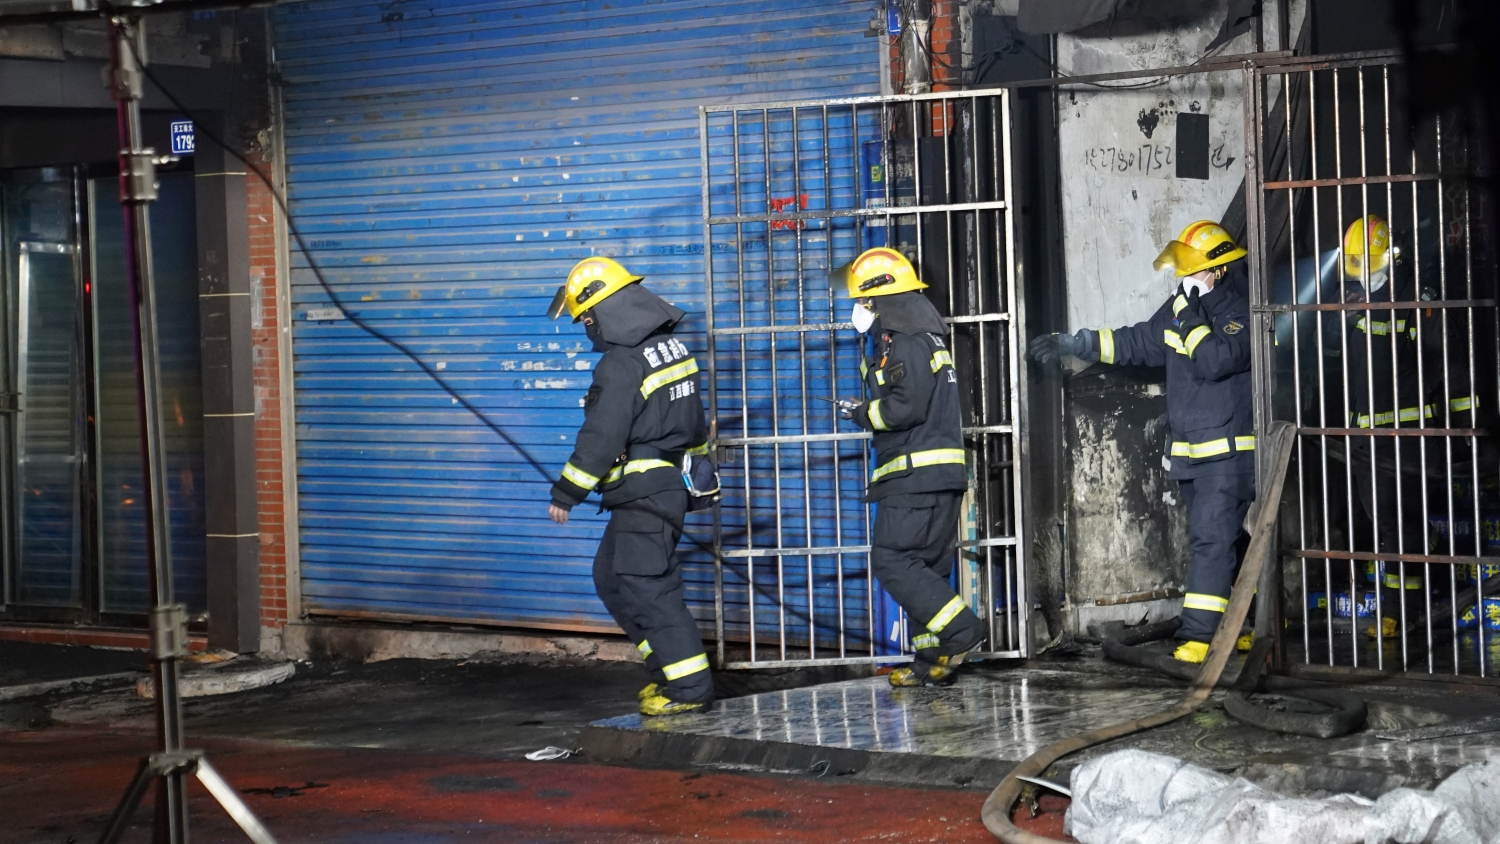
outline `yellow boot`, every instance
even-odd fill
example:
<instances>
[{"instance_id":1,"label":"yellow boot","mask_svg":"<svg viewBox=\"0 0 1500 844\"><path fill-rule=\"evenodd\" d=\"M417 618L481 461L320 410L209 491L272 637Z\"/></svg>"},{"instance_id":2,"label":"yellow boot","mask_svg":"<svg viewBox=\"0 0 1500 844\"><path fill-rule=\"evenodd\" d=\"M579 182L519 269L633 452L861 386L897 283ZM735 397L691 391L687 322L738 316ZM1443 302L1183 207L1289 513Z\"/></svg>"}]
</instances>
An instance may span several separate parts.
<instances>
[{"instance_id":1,"label":"yellow boot","mask_svg":"<svg viewBox=\"0 0 1500 844\"><path fill-rule=\"evenodd\" d=\"M1210 646L1207 642L1188 641L1182 644L1174 651L1173 656L1177 660L1193 664L1202 664L1205 660Z\"/></svg>"},{"instance_id":2,"label":"yellow boot","mask_svg":"<svg viewBox=\"0 0 1500 844\"><path fill-rule=\"evenodd\" d=\"M1398 631L1398 623L1396 619L1392 617L1382 617L1377 633L1377 628L1373 625L1365 629L1365 635L1372 638L1378 637L1389 639L1396 638Z\"/></svg>"},{"instance_id":3,"label":"yellow boot","mask_svg":"<svg viewBox=\"0 0 1500 844\"><path fill-rule=\"evenodd\" d=\"M710 703L690 703L674 701L661 694L656 694L641 701L639 707L640 714L646 716L663 716L705 711L710 707Z\"/></svg>"},{"instance_id":4,"label":"yellow boot","mask_svg":"<svg viewBox=\"0 0 1500 844\"><path fill-rule=\"evenodd\" d=\"M1239 637L1236 641L1236 649L1240 652L1248 652L1253 645L1254 639L1253 631Z\"/></svg>"},{"instance_id":5,"label":"yellow boot","mask_svg":"<svg viewBox=\"0 0 1500 844\"><path fill-rule=\"evenodd\" d=\"M653 682L642 688L638 693L638 702L643 702L649 698L657 695L659 690L659 684Z\"/></svg>"},{"instance_id":6,"label":"yellow boot","mask_svg":"<svg viewBox=\"0 0 1500 844\"><path fill-rule=\"evenodd\" d=\"M908 666L903 666L893 670L889 677L890 684L895 687L936 686L951 685L956 678L958 667L964 662L967 652L951 656L940 656L933 662L920 661Z\"/></svg>"}]
</instances>

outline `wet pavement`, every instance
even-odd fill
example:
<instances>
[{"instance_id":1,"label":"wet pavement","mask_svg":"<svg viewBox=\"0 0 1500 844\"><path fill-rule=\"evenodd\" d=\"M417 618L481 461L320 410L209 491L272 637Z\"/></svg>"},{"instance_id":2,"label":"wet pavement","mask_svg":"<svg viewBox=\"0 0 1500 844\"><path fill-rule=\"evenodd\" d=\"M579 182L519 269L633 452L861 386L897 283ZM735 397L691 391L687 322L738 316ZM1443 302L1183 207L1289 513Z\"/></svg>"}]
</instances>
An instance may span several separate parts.
<instances>
[{"instance_id":1,"label":"wet pavement","mask_svg":"<svg viewBox=\"0 0 1500 844\"><path fill-rule=\"evenodd\" d=\"M280 685L184 703L190 745L205 748L283 841L672 841L695 837L726 841L988 841L977 821L979 802L1016 760L1060 737L1164 708L1180 695L1183 683L1101 660L1094 649L1070 657L974 666L949 689L891 689L883 676L806 686L811 675L726 674L719 677L723 698L709 714L657 719L628 715L646 673L637 665L613 663L525 664L482 660L299 664L296 675ZM1127 745L1169 754L1216 770L1239 773L1284 792L1353 791L1372 796L1401 785L1427 787L1466 762L1500 757L1500 733L1448 729L1500 711L1500 688L1431 683L1402 685L1384 681L1345 688L1370 703L1370 726L1353 736L1326 742L1241 726L1212 703L1188 719L1067 759L1049 775L1061 780L1081 759ZM152 707L127 687L57 691L0 704L0 844L66 844L94 837L151 739ZM200 793L194 814L198 841L242 840ZM523 753L550 745L583 751L565 762L522 762ZM1036 822L1057 822L1056 810Z\"/></svg>"},{"instance_id":2,"label":"wet pavement","mask_svg":"<svg viewBox=\"0 0 1500 844\"><path fill-rule=\"evenodd\" d=\"M757 695L720 702L713 712L657 720L628 715L596 722L582 737L583 746L595 756L645 762L679 758L707 767L825 770L859 779L911 782L989 788L998 782L1015 762L1066 736L1166 709L1180 697L1184 684L1090 658L1047 664L1034 662L1026 667L976 666L950 688L894 689L881 677ZM1067 758L1053 774L1061 778L1081 760L1127 746L1180 757L1203 767L1247 776L1284 792L1347 790L1374 796L1396 786L1429 787L1467 762L1500 757L1500 731L1408 741L1380 739L1375 733L1476 720L1500 709L1500 689L1458 687L1422 688L1366 685L1350 692L1366 699L1370 712L1368 728L1341 739L1323 740L1264 731L1231 720L1218 703L1210 703L1189 718Z\"/></svg>"},{"instance_id":3,"label":"wet pavement","mask_svg":"<svg viewBox=\"0 0 1500 844\"><path fill-rule=\"evenodd\" d=\"M482 842L544 844L647 844L688 841L731 842L994 842L978 819L983 795L732 774L630 769L568 762L522 762L459 754L295 746L270 742L195 741L282 844L448 844ZM96 839L150 742L145 734L57 728L30 732L0 732L0 844L72 844ZM192 840L201 844L240 844L246 839L201 788L189 786ZM151 809L137 811L124 841L147 841Z\"/></svg>"}]
</instances>

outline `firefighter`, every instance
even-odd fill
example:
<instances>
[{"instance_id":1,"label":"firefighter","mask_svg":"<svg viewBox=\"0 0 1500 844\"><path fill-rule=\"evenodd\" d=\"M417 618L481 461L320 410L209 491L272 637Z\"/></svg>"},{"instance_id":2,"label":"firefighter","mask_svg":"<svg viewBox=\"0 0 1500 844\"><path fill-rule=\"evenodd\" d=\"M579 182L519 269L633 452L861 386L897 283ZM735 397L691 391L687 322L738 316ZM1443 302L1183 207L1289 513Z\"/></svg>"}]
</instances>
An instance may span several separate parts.
<instances>
[{"instance_id":1,"label":"firefighter","mask_svg":"<svg viewBox=\"0 0 1500 844\"><path fill-rule=\"evenodd\" d=\"M1445 309L1427 309L1354 309L1343 311L1344 331L1325 331L1325 344L1347 348L1346 376L1350 426L1362 429L1471 427L1477 401L1470 389L1463 320L1447 320L1450 366L1444 367ZM1348 460L1361 508L1372 524L1377 554L1424 554L1423 484L1427 486L1427 506L1434 512L1446 512L1447 496L1441 488L1448 461L1442 437L1424 437L1397 443L1397 437L1354 437ZM1388 222L1374 214L1352 220L1345 232L1340 257L1344 276L1342 295L1346 304L1429 301L1442 298L1433 279L1417 290L1417 283L1394 243ZM1404 591L1415 601L1423 588L1422 566L1368 561L1363 565L1365 577L1394 596ZM1396 634L1397 619L1382 612L1381 631L1387 638ZM1435 280L1440 268L1435 255L1423 262L1426 275ZM1427 463L1424 481L1423 449Z\"/></svg>"},{"instance_id":2,"label":"firefighter","mask_svg":"<svg viewBox=\"0 0 1500 844\"><path fill-rule=\"evenodd\" d=\"M1180 282L1178 288L1148 321L1122 328L1082 329L1073 335L1053 334L1036 337L1029 346L1032 357L1042 364L1053 364L1065 353L1090 362L1166 367L1169 443L1164 460L1170 478L1178 481L1188 510L1192 560L1174 656L1183 662L1202 663L1225 611L1239 563L1238 545L1244 519L1255 496L1253 419L1247 271L1241 259L1247 254L1219 224L1200 220L1186 227L1177 239L1169 242L1153 263L1156 270L1172 268ZM1249 635L1239 640L1240 649L1249 649Z\"/></svg>"},{"instance_id":3,"label":"firefighter","mask_svg":"<svg viewBox=\"0 0 1500 844\"><path fill-rule=\"evenodd\" d=\"M852 320L859 331L874 339L874 353L861 360L861 373L871 397L868 402L844 402L843 415L873 433L875 461L865 501L878 503L870 559L871 570L886 590L924 632L912 638L915 662L888 675L892 686L927 686L952 684L959 666L984 637L984 626L950 585L961 501L968 482L957 381L946 340L947 327L937 310L920 291L925 288L908 259L894 249L879 247L862 252L844 271L849 295L854 301Z\"/></svg>"},{"instance_id":4,"label":"firefighter","mask_svg":"<svg viewBox=\"0 0 1500 844\"><path fill-rule=\"evenodd\" d=\"M686 314L648 291L638 277L610 258L592 257L575 265L548 312L553 320L565 311L583 325L596 351L603 353L583 402L585 420L578 433L575 448L551 491L550 518L559 525L567 524L571 508L597 489L611 515L594 560L593 576L600 599L643 656L654 679L639 694L639 712L652 717L707 709L713 701L713 683L697 624L685 605L683 584L674 551L682 532L689 501L682 470L685 455L706 454L708 434L694 357L672 331Z\"/></svg>"}]
</instances>

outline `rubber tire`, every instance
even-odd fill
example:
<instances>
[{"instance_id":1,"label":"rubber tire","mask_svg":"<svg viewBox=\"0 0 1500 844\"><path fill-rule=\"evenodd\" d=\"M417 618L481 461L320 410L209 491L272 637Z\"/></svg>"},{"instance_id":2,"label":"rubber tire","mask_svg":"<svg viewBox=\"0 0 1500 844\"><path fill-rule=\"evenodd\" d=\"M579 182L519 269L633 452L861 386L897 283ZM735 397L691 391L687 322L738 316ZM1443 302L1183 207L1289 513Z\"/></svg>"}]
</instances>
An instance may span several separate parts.
<instances>
[{"instance_id":1,"label":"rubber tire","mask_svg":"<svg viewBox=\"0 0 1500 844\"><path fill-rule=\"evenodd\" d=\"M1222 701L1226 712L1240 722L1270 731L1328 739L1349 735L1363 726L1367 717L1367 707L1363 700L1334 692L1311 689L1299 689L1289 692L1277 692L1278 696L1303 699L1333 707L1334 711L1320 714L1277 712L1256 704L1246 692L1235 690L1228 691Z\"/></svg>"}]
</instances>

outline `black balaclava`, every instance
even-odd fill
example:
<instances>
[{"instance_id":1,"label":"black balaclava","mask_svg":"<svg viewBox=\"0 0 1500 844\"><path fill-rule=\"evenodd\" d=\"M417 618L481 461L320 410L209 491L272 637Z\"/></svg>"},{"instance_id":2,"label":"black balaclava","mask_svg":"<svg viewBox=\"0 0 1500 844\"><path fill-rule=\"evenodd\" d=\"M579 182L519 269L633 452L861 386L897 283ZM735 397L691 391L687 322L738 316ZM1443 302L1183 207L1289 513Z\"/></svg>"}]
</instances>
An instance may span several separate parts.
<instances>
[{"instance_id":1,"label":"black balaclava","mask_svg":"<svg viewBox=\"0 0 1500 844\"><path fill-rule=\"evenodd\" d=\"M586 332L593 343L595 351L604 351L611 345L635 346L664 328L670 329L686 316L685 312L669 304L636 282L619 290L592 308L589 313L594 317L594 324L586 327Z\"/></svg>"},{"instance_id":2,"label":"black balaclava","mask_svg":"<svg viewBox=\"0 0 1500 844\"><path fill-rule=\"evenodd\" d=\"M872 331L889 331L905 334L930 333L946 335L948 329L937 310L927 298L917 290L887 296L873 297L873 309L878 315L878 320Z\"/></svg>"}]
</instances>

